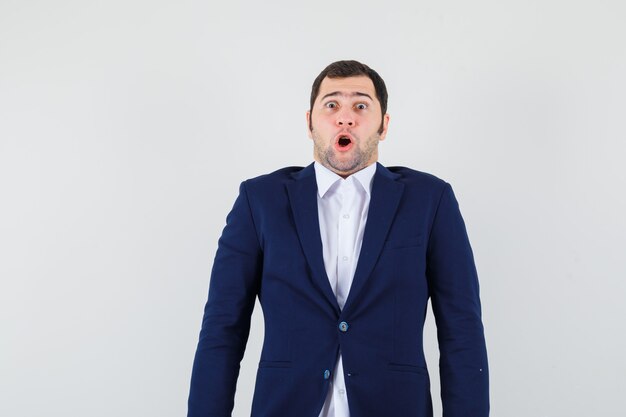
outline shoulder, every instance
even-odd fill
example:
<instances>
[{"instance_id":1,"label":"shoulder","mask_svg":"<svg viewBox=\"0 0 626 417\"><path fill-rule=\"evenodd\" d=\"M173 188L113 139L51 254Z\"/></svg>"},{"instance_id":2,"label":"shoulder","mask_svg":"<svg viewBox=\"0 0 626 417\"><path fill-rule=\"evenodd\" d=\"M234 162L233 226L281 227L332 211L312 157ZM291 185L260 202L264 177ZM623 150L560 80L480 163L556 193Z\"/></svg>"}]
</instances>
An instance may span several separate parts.
<instances>
[{"instance_id":1,"label":"shoulder","mask_svg":"<svg viewBox=\"0 0 626 417\"><path fill-rule=\"evenodd\" d=\"M432 174L425 172L402 166L392 166L384 167L381 165L381 170L387 170L393 177L397 181L411 187L425 188L437 190L442 190L449 184L444 180Z\"/></svg>"},{"instance_id":2,"label":"shoulder","mask_svg":"<svg viewBox=\"0 0 626 417\"><path fill-rule=\"evenodd\" d=\"M288 167L284 167L269 173L250 178L244 181L246 186L258 187L269 186L278 184L282 184L293 180L294 175L297 175L305 169L305 167L295 166Z\"/></svg>"},{"instance_id":3,"label":"shoulder","mask_svg":"<svg viewBox=\"0 0 626 417\"><path fill-rule=\"evenodd\" d=\"M404 197L409 204L424 205L428 206L436 211L442 201L455 200L454 193L451 186L447 181L432 174L401 166L382 167L393 176L396 183L400 183L404 185Z\"/></svg>"},{"instance_id":4,"label":"shoulder","mask_svg":"<svg viewBox=\"0 0 626 417\"><path fill-rule=\"evenodd\" d=\"M287 167L281 168L272 172L247 179L240 184L242 188L251 198L260 198L263 196L277 196L285 193L285 185L293 182L295 178L301 176L312 170L312 165L310 170L306 167L294 166Z\"/></svg>"}]
</instances>

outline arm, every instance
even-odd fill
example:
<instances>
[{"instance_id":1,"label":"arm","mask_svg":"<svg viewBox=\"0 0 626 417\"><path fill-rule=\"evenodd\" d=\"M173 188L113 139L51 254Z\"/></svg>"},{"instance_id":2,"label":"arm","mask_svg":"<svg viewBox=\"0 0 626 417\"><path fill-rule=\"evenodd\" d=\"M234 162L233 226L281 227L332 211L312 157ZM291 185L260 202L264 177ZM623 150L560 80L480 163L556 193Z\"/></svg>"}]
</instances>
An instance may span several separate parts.
<instances>
[{"instance_id":1,"label":"arm","mask_svg":"<svg viewBox=\"0 0 626 417\"><path fill-rule=\"evenodd\" d=\"M188 406L188 417L230 417L234 404L234 397L240 365L249 334L250 321L260 280L262 265L262 254L249 205L245 183L241 183L240 192L231 211L227 217L226 225L219 240L211 275L208 299L205 307L201 331L193 366Z\"/></svg>"},{"instance_id":2,"label":"arm","mask_svg":"<svg viewBox=\"0 0 626 417\"><path fill-rule=\"evenodd\" d=\"M442 193L431 230L428 249L427 271L433 310L436 322L440 354L441 393L444 417L487 417L489 413L488 374L487 356L482 324L478 280L472 252L463 220L456 200L450 185L446 184Z\"/></svg>"}]
</instances>

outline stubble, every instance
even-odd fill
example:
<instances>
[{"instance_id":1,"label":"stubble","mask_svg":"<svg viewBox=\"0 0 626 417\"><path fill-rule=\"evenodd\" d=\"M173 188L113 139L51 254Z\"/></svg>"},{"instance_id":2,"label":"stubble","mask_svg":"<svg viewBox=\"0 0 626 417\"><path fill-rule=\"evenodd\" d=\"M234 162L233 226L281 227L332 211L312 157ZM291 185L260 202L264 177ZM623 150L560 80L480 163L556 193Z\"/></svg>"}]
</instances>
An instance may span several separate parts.
<instances>
[{"instance_id":1,"label":"stubble","mask_svg":"<svg viewBox=\"0 0 626 417\"><path fill-rule=\"evenodd\" d=\"M321 139L318 135L314 128L312 134L314 142L314 151L315 155L321 164L327 168L339 174L349 175L366 167L373 156L377 151L378 144L381 136L377 133L367 138L361 147L361 139L353 136L355 140L350 157L345 159L338 157L338 153L334 148L334 142Z\"/></svg>"}]
</instances>

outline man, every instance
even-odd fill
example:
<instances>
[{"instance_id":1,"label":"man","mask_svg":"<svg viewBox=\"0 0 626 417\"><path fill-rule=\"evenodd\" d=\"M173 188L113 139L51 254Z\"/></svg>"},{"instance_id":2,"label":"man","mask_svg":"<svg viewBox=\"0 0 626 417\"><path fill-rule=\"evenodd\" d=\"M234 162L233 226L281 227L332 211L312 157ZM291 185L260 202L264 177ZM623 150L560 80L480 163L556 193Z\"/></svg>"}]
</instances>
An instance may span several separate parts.
<instances>
[{"instance_id":1,"label":"man","mask_svg":"<svg viewBox=\"0 0 626 417\"><path fill-rule=\"evenodd\" d=\"M258 370L252 409L253 417L431 417L432 411L429 380L422 344L422 329L430 296L437 326L440 351L441 393L445 417L486 417L489 413L487 358L482 325L477 275L464 223L450 185L434 176L402 167L385 168L378 163L378 142L386 137L389 121L385 83L375 71L357 61L338 61L325 68L314 82L307 119L315 162L305 168L292 167L243 182L220 239L212 271L209 293L193 368L188 417L226 417L231 415L239 366L245 350L255 298L259 298L265 321L265 338Z\"/></svg>"}]
</instances>

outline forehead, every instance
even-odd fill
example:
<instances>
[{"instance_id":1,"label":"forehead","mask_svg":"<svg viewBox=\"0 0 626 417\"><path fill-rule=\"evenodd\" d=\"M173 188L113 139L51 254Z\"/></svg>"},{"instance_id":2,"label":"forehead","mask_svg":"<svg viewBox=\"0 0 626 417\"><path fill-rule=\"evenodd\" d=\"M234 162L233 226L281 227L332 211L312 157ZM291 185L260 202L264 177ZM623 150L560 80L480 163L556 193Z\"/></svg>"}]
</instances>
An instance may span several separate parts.
<instances>
[{"instance_id":1,"label":"forehead","mask_svg":"<svg viewBox=\"0 0 626 417\"><path fill-rule=\"evenodd\" d=\"M336 78L324 78L320 86L319 92L316 101L320 101L325 95L337 92L343 95L351 95L355 93L361 93L368 94L373 100L377 100L375 88L371 79L366 76L354 76L356 77Z\"/></svg>"}]
</instances>

